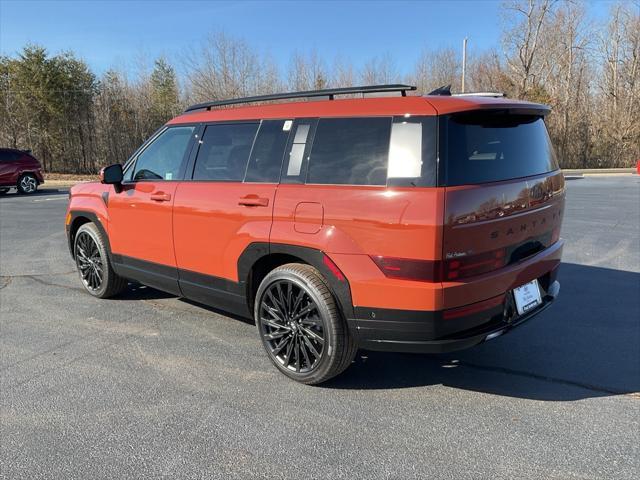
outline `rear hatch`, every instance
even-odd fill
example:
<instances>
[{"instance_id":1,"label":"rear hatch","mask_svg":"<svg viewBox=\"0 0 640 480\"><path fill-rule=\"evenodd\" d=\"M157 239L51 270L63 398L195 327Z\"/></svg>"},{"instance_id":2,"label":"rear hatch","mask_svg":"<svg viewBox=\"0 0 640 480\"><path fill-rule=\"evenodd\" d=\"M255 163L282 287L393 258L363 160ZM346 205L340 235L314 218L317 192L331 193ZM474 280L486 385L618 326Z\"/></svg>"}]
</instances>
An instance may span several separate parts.
<instances>
[{"instance_id":1,"label":"rear hatch","mask_svg":"<svg viewBox=\"0 0 640 480\"><path fill-rule=\"evenodd\" d=\"M470 282L532 257L558 241L564 205L564 179L556 160L542 116L529 113L518 113L505 109L493 111L475 111L441 116L439 126L439 183L445 186L445 211L443 240L444 282Z\"/></svg>"}]
</instances>

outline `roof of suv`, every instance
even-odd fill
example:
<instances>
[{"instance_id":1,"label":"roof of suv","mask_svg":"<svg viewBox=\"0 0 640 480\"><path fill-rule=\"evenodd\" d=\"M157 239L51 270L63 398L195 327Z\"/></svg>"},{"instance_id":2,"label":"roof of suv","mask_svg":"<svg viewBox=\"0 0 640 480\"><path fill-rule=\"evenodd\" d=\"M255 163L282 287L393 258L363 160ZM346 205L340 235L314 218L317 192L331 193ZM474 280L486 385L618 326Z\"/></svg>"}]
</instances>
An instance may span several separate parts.
<instances>
[{"instance_id":1,"label":"roof of suv","mask_svg":"<svg viewBox=\"0 0 640 480\"><path fill-rule=\"evenodd\" d=\"M220 121L234 121L256 119L287 119L311 117L391 116L402 115L438 115L480 109L514 109L545 116L549 111L549 107L540 104L503 98L468 96L464 97L429 95L427 96L413 96L381 97L277 103L236 107L227 107L208 110L204 109L185 113L169 121L167 125Z\"/></svg>"}]
</instances>

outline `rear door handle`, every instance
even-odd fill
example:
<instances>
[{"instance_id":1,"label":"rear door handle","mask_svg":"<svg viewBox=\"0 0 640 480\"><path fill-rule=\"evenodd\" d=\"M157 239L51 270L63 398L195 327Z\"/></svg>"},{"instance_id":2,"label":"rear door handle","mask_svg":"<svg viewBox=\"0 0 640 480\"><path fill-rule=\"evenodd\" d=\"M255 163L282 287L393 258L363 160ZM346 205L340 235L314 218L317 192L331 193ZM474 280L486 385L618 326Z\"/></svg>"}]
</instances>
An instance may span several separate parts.
<instances>
[{"instance_id":1,"label":"rear door handle","mask_svg":"<svg viewBox=\"0 0 640 480\"><path fill-rule=\"evenodd\" d=\"M171 194L166 193L162 192L156 192L158 193L151 194L150 199L156 201L170 201L171 199Z\"/></svg>"},{"instance_id":2,"label":"rear door handle","mask_svg":"<svg viewBox=\"0 0 640 480\"><path fill-rule=\"evenodd\" d=\"M256 195L248 195L239 199L238 205L251 207L260 206L264 207L268 206L269 202L269 198L259 197Z\"/></svg>"}]
</instances>

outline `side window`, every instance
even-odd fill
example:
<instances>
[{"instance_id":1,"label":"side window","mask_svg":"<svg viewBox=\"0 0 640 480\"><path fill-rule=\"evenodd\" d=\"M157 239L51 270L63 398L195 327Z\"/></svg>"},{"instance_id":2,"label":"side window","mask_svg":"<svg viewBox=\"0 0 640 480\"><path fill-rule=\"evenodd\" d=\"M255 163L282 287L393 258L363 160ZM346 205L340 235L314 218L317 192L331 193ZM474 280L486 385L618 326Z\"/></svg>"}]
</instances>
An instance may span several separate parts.
<instances>
[{"instance_id":1,"label":"side window","mask_svg":"<svg viewBox=\"0 0 640 480\"><path fill-rule=\"evenodd\" d=\"M275 183L279 181L282 162L285 150L292 124L292 120L264 120L261 124L251 154L245 178L245 182L256 182Z\"/></svg>"},{"instance_id":2,"label":"side window","mask_svg":"<svg viewBox=\"0 0 640 480\"><path fill-rule=\"evenodd\" d=\"M12 162L17 160L20 158L20 154L17 152L10 150L0 150L0 162Z\"/></svg>"},{"instance_id":3,"label":"side window","mask_svg":"<svg viewBox=\"0 0 640 480\"><path fill-rule=\"evenodd\" d=\"M170 127L161 134L139 154L135 164L135 168L132 179L135 181L148 180L179 180L180 170L187 153L187 148L193 135L195 127L191 126L186 127Z\"/></svg>"},{"instance_id":4,"label":"side window","mask_svg":"<svg viewBox=\"0 0 640 480\"><path fill-rule=\"evenodd\" d=\"M399 117L394 120L391 131L387 185L392 186L435 186L437 182L436 134L436 117L419 117L411 118Z\"/></svg>"},{"instance_id":5,"label":"side window","mask_svg":"<svg viewBox=\"0 0 640 480\"><path fill-rule=\"evenodd\" d=\"M307 183L324 184L380 185L385 185L387 178L387 168L389 152L389 141L391 129L391 118L354 118L320 119L316 131L310 156Z\"/></svg>"},{"instance_id":6,"label":"side window","mask_svg":"<svg viewBox=\"0 0 640 480\"><path fill-rule=\"evenodd\" d=\"M258 126L257 122L232 124L208 125L205 130L201 141L196 159L193 175L193 180L228 181L243 181L247 164Z\"/></svg>"}]
</instances>

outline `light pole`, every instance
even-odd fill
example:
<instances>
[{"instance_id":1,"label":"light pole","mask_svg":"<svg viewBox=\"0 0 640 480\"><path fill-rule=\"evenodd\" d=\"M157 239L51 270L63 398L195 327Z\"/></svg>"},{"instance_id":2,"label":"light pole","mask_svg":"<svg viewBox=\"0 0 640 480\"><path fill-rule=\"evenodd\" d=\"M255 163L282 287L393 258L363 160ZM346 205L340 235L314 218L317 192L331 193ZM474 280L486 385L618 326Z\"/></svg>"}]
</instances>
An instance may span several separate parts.
<instances>
[{"instance_id":1,"label":"light pole","mask_svg":"<svg viewBox=\"0 0 640 480\"><path fill-rule=\"evenodd\" d=\"M466 36L463 40L462 64L462 68L461 89L461 93L465 93L465 85L466 63L466 59L467 41L467 37Z\"/></svg>"}]
</instances>

